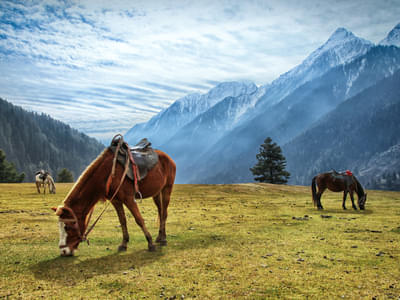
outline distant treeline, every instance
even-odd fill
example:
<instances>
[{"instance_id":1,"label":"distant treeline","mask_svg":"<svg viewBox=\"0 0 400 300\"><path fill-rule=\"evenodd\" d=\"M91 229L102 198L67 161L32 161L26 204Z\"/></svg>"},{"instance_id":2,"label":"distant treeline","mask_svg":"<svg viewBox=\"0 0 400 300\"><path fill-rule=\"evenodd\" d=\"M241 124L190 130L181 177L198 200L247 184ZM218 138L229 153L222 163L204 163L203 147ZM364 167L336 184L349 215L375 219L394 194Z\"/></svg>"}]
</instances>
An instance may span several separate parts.
<instances>
[{"instance_id":1,"label":"distant treeline","mask_svg":"<svg viewBox=\"0 0 400 300\"><path fill-rule=\"evenodd\" d=\"M75 179L86 167L105 147L95 139L89 137L82 133L59 121L52 119L49 115L29 112L0 98L0 148L5 152L8 161L13 163L19 172L24 172L26 176L24 181L33 181L35 172L40 169L48 170L54 177L61 169L66 168L72 172Z\"/></svg>"}]
</instances>

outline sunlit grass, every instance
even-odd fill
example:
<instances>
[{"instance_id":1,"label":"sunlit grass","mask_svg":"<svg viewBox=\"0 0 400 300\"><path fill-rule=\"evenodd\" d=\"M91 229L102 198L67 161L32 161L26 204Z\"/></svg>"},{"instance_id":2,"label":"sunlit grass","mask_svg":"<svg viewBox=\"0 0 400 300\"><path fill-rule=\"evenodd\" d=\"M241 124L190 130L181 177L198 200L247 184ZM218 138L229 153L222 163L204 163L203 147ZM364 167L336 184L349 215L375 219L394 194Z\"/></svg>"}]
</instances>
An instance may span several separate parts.
<instances>
[{"instance_id":1,"label":"sunlit grass","mask_svg":"<svg viewBox=\"0 0 400 300\"><path fill-rule=\"evenodd\" d=\"M147 242L131 215L127 211L130 240L127 252L118 253L117 248L122 238L117 216L111 206L90 235L90 246L82 243L76 256L72 258L59 258L57 218L49 208L60 204L72 185L58 183L56 195L38 195L33 184L0 184L0 298L107 299L294 299L397 299L400 294L400 192L368 191L366 211L341 210L341 193L324 193L322 200L325 210L317 211L312 205L310 189L306 187L259 184L225 185L176 185L171 201L167 225L168 245L153 252L147 252ZM156 209L151 199L145 199L139 205L151 233L156 236L158 229ZM100 202L96 208L95 215L104 206Z\"/></svg>"}]
</instances>

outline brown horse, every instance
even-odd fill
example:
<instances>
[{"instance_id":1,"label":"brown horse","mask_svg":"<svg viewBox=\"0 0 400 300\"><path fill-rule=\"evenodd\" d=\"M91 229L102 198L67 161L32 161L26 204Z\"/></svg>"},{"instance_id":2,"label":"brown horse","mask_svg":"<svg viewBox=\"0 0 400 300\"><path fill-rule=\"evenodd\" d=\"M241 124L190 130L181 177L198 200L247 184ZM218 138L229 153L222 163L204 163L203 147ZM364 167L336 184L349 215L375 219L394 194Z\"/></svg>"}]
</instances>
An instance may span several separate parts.
<instances>
[{"instance_id":1,"label":"brown horse","mask_svg":"<svg viewBox=\"0 0 400 300\"><path fill-rule=\"evenodd\" d=\"M159 222L159 231L156 242L166 246L166 228L167 211L175 178L176 166L173 160L164 152L155 149L159 159L156 165L148 172L146 177L136 183L139 190L135 189L136 184L130 179L125 177L127 169L121 164L115 162L118 151L113 152L110 145L86 168L65 199L63 205L53 209L59 217L60 240L59 245L61 256L72 256L80 243L86 239L88 232L86 232L94 206L100 200L109 199L116 210L121 225L123 237L118 250L122 251L126 250L129 237L123 205L127 207L134 217L136 222L141 228L147 240L149 250L154 252L155 248L151 235L146 227L134 197L136 193L140 191L143 198L152 197L158 209Z\"/></svg>"},{"instance_id":2,"label":"brown horse","mask_svg":"<svg viewBox=\"0 0 400 300\"><path fill-rule=\"evenodd\" d=\"M348 192L351 198L352 204L353 209L357 210L354 200L353 193L356 192L358 197L358 205L361 210L365 210L365 204L367 199L367 195L364 191L361 185L354 175L348 171L348 174L344 173L339 173L335 171L331 171L331 172L319 174L312 179L312 195L314 206L316 205L319 209L323 209L321 202L321 197L323 193L327 188L334 192L338 192L343 191L343 201L342 205L343 209L346 209L345 203ZM316 186L318 186L318 193L316 187Z\"/></svg>"}]
</instances>

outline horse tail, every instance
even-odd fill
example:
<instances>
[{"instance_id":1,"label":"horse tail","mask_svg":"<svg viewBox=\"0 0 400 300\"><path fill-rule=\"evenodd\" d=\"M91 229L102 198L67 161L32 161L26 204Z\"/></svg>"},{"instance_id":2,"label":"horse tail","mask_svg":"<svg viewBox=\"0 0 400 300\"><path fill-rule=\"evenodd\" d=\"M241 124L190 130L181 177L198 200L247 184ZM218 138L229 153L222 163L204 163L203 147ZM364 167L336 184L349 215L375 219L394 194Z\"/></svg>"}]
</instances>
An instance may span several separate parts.
<instances>
[{"instance_id":1,"label":"horse tail","mask_svg":"<svg viewBox=\"0 0 400 300\"><path fill-rule=\"evenodd\" d=\"M316 206L317 204L317 199L316 182L316 175L312 180L311 188L312 190L312 195L313 205Z\"/></svg>"}]
</instances>

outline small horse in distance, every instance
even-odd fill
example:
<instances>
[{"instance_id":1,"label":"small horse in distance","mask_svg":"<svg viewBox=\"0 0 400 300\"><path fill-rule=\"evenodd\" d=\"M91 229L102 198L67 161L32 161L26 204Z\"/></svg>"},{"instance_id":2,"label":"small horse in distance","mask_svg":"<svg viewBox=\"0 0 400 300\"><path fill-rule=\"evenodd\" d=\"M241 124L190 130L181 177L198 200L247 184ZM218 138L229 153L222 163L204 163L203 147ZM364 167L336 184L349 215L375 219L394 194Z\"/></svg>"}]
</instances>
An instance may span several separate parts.
<instances>
[{"instance_id":1,"label":"small horse in distance","mask_svg":"<svg viewBox=\"0 0 400 300\"><path fill-rule=\"evenodd\" d=\"M35 173L35 180L38 193L40 194L40 188L43 187L43 193L46 194L46 186L48 187L50 194L54 194L56 193L56 189L54 181L52 177L49 173L49 172L42 170L41 170Z\"/></svg>"},{"instance_id":2,"label":"small horse in distance","mask_svg":"<svg viewBox=\"0 0 400 300\"><path fill-rule=\"evenodd\" d=\"M81 175L66 197L62 205L57 208L52 208L59 217L59 226L60 236L59 247L61 256L72 256L80 243L87 240L87 236L101 216L88 228L90 220L95 204L99 201L108 199L115 209L117 213L122 230L122 241L117 251L126 251L129 237L124 209L125 205L134 217L136 222L141 228L147 240L149 252L155 250L152 237L147 229L143 218L140 213L135 197L139 192L142 198L152 197L158 210L159 224L159 230L156 242L163 246L167 244L166 231L167 210L175 179L176 166L173 160L164 152L150 148L153 154L156 153L157 159L150 169L146 170L147 174L144 178L140 176L137 165L133 159L133 151L123 140L122 135L116 135L109 146L91 163ZM133 175L133 180L125 177L131 170ZM125 158L124 163L120 161L121 156Z\"/></svg>"},{"instance_id":3,"label":"small horse in distance","mask_svg":"<svg viewBox=\"0 0 400 300\"><path fill-rule=\"evenodd\" d=\"M323 209L321 202L321 197L324 191L328 189L334 192L338 192L343 191L343 200L342 205L343 209L346 209L345 203L347 195L349 192L352 203L353 209L357 210L354 200L353 194L356 192L358 197L358 205L361 211L365 209L365 204L367 199L367 195L364 190L360 183L354 175L348 170L344 173L339 173L334 170L333 171L319 174L312 179L312 185L311 183L313 204L319 209Z\"/></svg>"}]
</instances>

